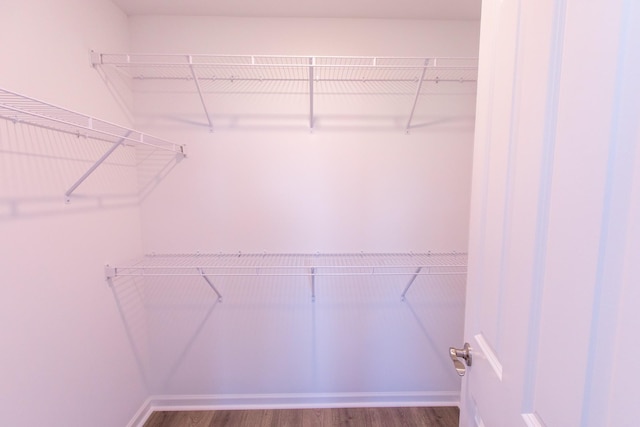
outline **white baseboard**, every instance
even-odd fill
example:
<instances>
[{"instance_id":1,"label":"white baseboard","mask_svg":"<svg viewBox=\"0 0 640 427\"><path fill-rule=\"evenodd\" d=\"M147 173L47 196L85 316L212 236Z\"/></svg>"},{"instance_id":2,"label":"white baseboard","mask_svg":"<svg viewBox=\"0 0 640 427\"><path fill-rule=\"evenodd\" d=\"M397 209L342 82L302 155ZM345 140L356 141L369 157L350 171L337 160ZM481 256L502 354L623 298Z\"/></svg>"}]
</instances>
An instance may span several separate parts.
<instances>
[{"instance_id":1,"label":"white baseboard","mask_svg":"<svg viewBox=\"0 0 640 427\"><path fill-rule=\"evenodd\" d=\"M153 411L151 398L147 398L143 403L126 427L142 427L149 417Z\"/></svg>"},{"instance_id":2,"label":"white baseboard","mask_svg":"<svg viewBox=\"0 0 640 427\"><path fill-rule=\"evenodd\" d=\"M153 411L212 410L237 409L282 409L305 408L373 407L443 406L458 406L460 401L460 392L391 392L389 393L311 393L289 394L236 394L214 395L160 395L152 396L143 404L127 427L142 427Z\"/></svg>"},{"instance_id":3,"label":"white baseboard","mask_svg":"<svg viewBox=\"0 0 640 427\"><path fill-rule=\"evenodd\" d=\"M522 416L524 420L527 427L542 427L545 425L544 424L535 413L525 413L527 414L522 414Z\"/></svg>"}]
</instances>

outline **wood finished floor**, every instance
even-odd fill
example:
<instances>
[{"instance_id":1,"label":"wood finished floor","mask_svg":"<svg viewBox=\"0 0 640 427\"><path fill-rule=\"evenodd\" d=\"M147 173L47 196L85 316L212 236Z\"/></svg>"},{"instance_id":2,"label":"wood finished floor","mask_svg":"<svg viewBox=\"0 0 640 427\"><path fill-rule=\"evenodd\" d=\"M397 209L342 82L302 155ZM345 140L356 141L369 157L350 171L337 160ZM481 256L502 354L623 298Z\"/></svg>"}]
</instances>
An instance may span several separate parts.
<instances>
[{"instance_id":1,"label":"wood finished floor","mask_svg":"<svg viewBox=\"0 0 640 427\"><path fill-rule=\"evenodd\" d=\"M161 411L152 413L143 427L331 427L336 426L391 427L458 427L459 411L457 407L410 407L408 408L355 408L309 409L254 410L181 411Z\"/></svg>"}]
</instances>

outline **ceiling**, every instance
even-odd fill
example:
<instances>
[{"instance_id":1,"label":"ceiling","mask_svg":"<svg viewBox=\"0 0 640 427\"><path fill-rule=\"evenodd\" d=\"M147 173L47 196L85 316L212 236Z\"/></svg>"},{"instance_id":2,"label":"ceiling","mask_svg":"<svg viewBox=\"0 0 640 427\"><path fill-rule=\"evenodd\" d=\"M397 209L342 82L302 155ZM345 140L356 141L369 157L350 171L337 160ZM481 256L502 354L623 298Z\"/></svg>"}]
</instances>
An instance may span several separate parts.
<instances>
[{"instance_id":1,"label":"ceiling","mask_svg":"<svg viewBox=\"0 0 640 427\"><path fill-rule=\"evenodd\" d=\"M199 15L245 17L304 17L327 18L375 18L408 19L461 20L479 20L481 0L111 0L128 15Z\"/></svg>"}]
</instances>

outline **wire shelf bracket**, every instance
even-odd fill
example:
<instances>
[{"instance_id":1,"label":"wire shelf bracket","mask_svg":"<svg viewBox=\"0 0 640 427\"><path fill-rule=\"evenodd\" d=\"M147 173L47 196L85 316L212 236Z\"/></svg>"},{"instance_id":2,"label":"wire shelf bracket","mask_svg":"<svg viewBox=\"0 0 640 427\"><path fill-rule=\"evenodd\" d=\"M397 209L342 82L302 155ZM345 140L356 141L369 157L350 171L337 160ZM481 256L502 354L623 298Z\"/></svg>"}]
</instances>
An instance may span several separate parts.
<instances>
[{"instance_id":1,"label":"wire shelf bracket","mask_svg":"<svg viewBox=\"0 0 640 427\"><path fill-rule=\"evenodd\" d=\"M167 150L184 157L187 155L185 146L171 142L118 125L26 96L4 89L0 87L0 118L11 121L16 124L20 123L43 128L98 141L108 142L113 144L64 194L64 201L69 204L72 193L120 146L127 145L143 145L162 150Z\"/></svg>"},{"instance_id":2,"label":"wire shelf bracket","mask_svg":"<svg viewBox=\"0 0 640 427\"><path fill-rule=\"evenodd\" d=\"M311 57L309 60L309 68L308 72L309 76L309 101L310 105L309 122L310 131L313 132L314 126L314 72L315 58Z\"/></svg>"},{"instance_id":3,"label":"wire shelf bracket","mask_svg":"<svg viewBox=\"0 0 640 427\"><path fill-rule=\"evenodd\" d=\"M200 273L201 274L203 278L211 288L216 294L219 302L222 302L222 296L221 294L212 282L207 276L203 269L199 269Z\"/></svg>"},{"instance_id":4,"label":"wire shelf bracket","mask_svg":"<svg viewBox=\"0 0 640 427\"><path fill-rule=\"evenodd\" d=\"M411 110L409 116L406 126L405 131L408 134L411 127L411 123L419 100L419 98L427 69L428 59L425 59L424 67L422 71L421 76L417 83L417 87L415 96Z\"/></svg>"},{"instance_id":5,"label":"wire shelf bracket","mask_svg":"<svg viewBox=\"0 0 640 427\"><path fill-rule=\"evenodd\" d=\"M124 138L115 143L82 175L64 194L65 198L65 203L70 203L71 199L71 195L97 168L119 147L124 143L126 137L130 135L131 132L127 132Z\"/></svg>"},{"instance_id":6,"label":"wire shelf bracket","mask_svg":"<svg viewBox=\"0 0 640 427\"><path fill-rule=\"evenodd\" d=\"M197 75L193 65L193 60L192 56L189 56L189 67L202 105L209 125L209 131L213 133L213 124L206 104L201 86Z\"/></svg>"},{"instance_id":7,"label":"wire shelf bracket","mask_svg":"<svg viewBox=\"0 0 640 427\"><path fill-rule=\"evenodd\" d=\"M405 301L405 298L408 291L422 270L423 267L418 267L414 274L406 286L401 295L402 302L403 301Z\"/></svg>"}]
</instances>

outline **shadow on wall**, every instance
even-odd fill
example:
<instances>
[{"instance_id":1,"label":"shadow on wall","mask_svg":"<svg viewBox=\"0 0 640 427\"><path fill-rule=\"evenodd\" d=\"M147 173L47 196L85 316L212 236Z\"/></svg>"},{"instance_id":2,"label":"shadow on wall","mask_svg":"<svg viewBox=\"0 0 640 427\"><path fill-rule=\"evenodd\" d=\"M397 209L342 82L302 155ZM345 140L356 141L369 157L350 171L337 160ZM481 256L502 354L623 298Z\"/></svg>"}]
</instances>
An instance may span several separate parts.
<instances>
[{"instance_id":1,"label":"shadow on wall","mask_svg":"<svg viewBox=\"0 0 640 427\"><path fill-rule=\"evenodd\" d=\"M422 283L416 288L413 300L408 296L405 302L407 308L412 315L426 342L432 350L432 354L437 356L425 362L432 369L441 369L445 371L453 372L452 363L446 349L453 344L446 343L457 338L462 339L463 334L464 302L466 286L464 277L458 276L428 276L423 278ZM452 317L449 324L440 323L447 318L447 313L460 313L460 317ZM441 330L448 331L448 333L434 333L433 325L438 325L442 326Z\"/></svg>"},{"instance_id":2,"label":"shadow on wall","mask_svg":"<svg viewBox=\"0 0 640 427\"><path fill-rule=\"evenodd\" d=\"M449 345L462 339L464 277L418 277L403 303L400 296L407 283L408 277L338 278L329 277L316 281L316 302L311 300L311 286L307 277L231 277L217 280L216 285L224 297L224 302L219 302L216 295L201 277L115 277L112 289L142 377L152 394L215 394L306 393L415 392L456 393L459 387L459 379L449 362L447 350Z\"/></svg>"},{"instance_id":3,"label":"shadow on wall","mask_svg":"<svg viewBox=\"0 0 640 427\"><path fill-rule=\"evenodd\" d=\"M94 66L94 69L98 74L102 80L121 111L126 115L128 120L132 123L135 121L131 111L131 105L133 105L132 83L131 79L126 78L114 68Z\"/></svg>"},{"instance_id":4,"label":"shadow on wall","mask_svg":"<svg viewBox=\"0 0 640 427\"><path fill-rule=\"evenodd\" d=\"M66 194L113 145L108 142L94 140L25 124L2 121L0 125L0 222L15 219L113 209L139 205L159 184L181 160L182 156L143 146L139 148L128 146L119 147L71 193L68 204Z\"/></svg>"},{"instance_id":5,"label":"shadow on wall","mask_svg":"<svg viewBox=\"0 0 640 427\"><path fill-rule=\"evenodd\" d=\"M140 375L148 390L163 388L174 376L195 343L219 302L217 297L202 279L184 278L174 280L170 283L154 280L150 278L126 277L108 280L113 293ZM159 322L163 324L158 333L149 330L154 313L159 314ZM169 345L159 347L156 339ZM168 332L163 336L162 331ZM175 326L180 330L176 332Z\"/></svg>"}]
</instances>

